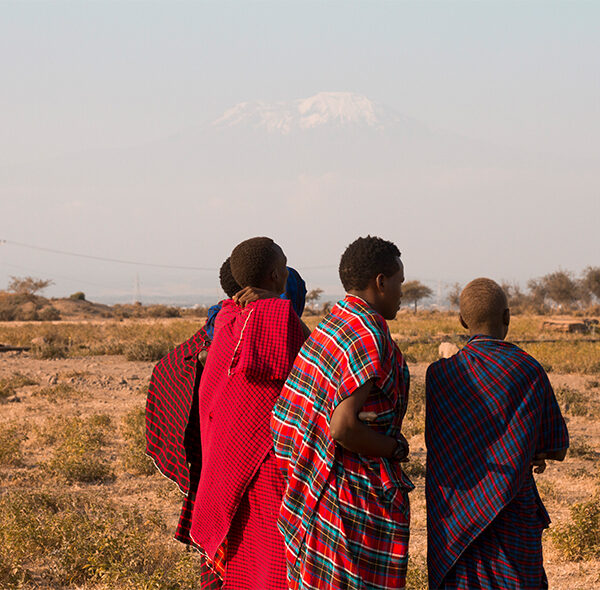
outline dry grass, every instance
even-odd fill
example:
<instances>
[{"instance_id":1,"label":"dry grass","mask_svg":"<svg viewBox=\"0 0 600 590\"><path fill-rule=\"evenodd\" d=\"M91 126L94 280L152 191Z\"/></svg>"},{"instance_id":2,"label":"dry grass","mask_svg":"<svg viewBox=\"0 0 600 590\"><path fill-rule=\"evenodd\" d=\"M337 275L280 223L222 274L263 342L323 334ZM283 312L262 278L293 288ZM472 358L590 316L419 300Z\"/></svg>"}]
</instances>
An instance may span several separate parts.
<instances>
[{"instance_id":1,"label":"dry grass","mask_svg":"<svg viewBox=\"0 0 600 590\"><path fill-rule=\"evenodd\" d=\"M44 465L45 469L51 474L69 483L78 482L101 482L108 481L114 478L114 471L108 459L102 452L105 445L107 433L111 428L111 419L106 415L93 415L84 420L78 417L58 419L56 423L41 432L45 442L54 446L49 459Z\"/></svg>"},{"instance_id":2,"label":"dry grass","mask_svg":"<svg viewBox=\"0 0 600 590\"><path fill-rule=\"evenodd\" d=\"M152 475L156 469L151 459L145 453L146 440L145 437L145 412L143 407L130 410L122 419L121 424L121 430L125 443L125 447L121 455L124 468L131 473L138 475Z\"/></svg>"},{"instance_id":3,"label":"dry grass","mask_svg":"<svg viewBox=\"0 0 600 590\"><path fill-rule=\"evenodd\" d=\"M37 491L15 490L0 497L0 583L2 588L73 588L83 584L97 585L104 588L140 590L193 590L198 584L198 568L191 554L181 553L166 540L165 524L156 512L142 512L135 508L123 508L92 493L61 492L53 490Z\"/></svg>"},{"instance_id":4,"label":"dry grass","mask_svg":"<svg viewBox=\"0 0 600 590\"><path fill-rule=\"evenodd\" d=\"M556 548L565 559L572 561L588 560L600 557L600 497L598 493L592 500L586 502L578 503L570 508L571 521L555 527L551 532L551 537Z\"/></svg>"},{"instance_id":5,"label":"dry grass","mask_svg":"<svg viewBox=\"0 0 600 590\"><path fill-rule=\"evenodd\" d=\"M143 401L154 359L169 350L172 344L188 339L201 325L203 321L175 318L150 321L139 319L100 322L0 324L0 343L28 346L37 336L59 351L7 353L0 357L0 402L18 398L19 403L2 403L0 417L0 588L104 590L108 588L173 590L198 587L197 557L172 540L182 498L175 486L158 474L145 454ZM573 336L540 333L541 317L517 316L511 327L511 339L536 339L549 336L562 341L521 345L552 369L551 380L569 424L573 447L564 463L550 462L545 473L535 477L554 523L544 538L545 563L552 587L577 590L600 585L600 557L598 550L597 494L600 481L596 449L600 448L600 375L597 370L598 344L574 342ZM425 451L424 444L424 363L435 360L440 340L465 341L455 313L402 313L391 327L410 363L411 393L403 430L411 444L411 459L407 468L417 488L412 492L411 552L407 589L427 589L424 484ZM308 318L306 322L314 327L320 318ZM149 506L159 509L159 517Z\"/></svg>"},{"instance_id":6,"label":"dry grass","mask_svg":"<svg viewBox=\"0 0 600 590\"><path fill-rule=\"evenodd\" d=\"M16 424L5 423L0 425L0 466L21 466L23 459L22 444L27 437L22 427Z\"/></svg>"}]
</instances>

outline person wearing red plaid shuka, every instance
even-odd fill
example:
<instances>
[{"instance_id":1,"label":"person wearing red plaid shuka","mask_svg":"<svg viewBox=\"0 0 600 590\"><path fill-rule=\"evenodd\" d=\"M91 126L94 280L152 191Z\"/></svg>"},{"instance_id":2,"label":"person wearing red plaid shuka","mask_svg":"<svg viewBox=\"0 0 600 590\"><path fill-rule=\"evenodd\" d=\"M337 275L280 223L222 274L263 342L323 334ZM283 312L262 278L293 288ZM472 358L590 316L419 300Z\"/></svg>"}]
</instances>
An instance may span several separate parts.
<instances>
[{"instance_id":1,"label":"person wearing red plaid shuka","mask_svg":"<svg viewBox=\"0 0 600 590\"><path fill-rule=\"evenodd\" d=\"M215 323L214 337L205 364L198 394L202 464L193 510L190 535L195 545L202 549L204 563L211 569L201 581L200 587L211 584L213 574L221 578L223 590L285 590L286 584L283 541L277 529L276 520L284 489L284 482L276 463L270 431L270 414L304 338L303 327L289 300L278 298L285 288L288 273L284 252L269 238L251 238L235 247L230 257L231 272L242 290L234 300L224 301ZM244 304L244 293L257 289L272 296Z\"/></svg>"},{"instance_id":2,"label":"person wearing red plaid shuka","mask_svg":"<svg viewBox=\"0 0 600 590\"><path fill-rule=\"evenodd\" d=\"M542 557L542 531L551 522L537 491L532 472L533 465L538 473L545 470L545 459L563 460L569 443L568 432L546 373L538 362L514 344L505 341L510 319L507 299L501 287L489 278L479 278L469 283L460 295L460 321L472 336L462 350L450 358L435 362L428 369L426 379L426 428L427 460L426 483L429 587L433 589L532 590L548 587Z\"/></svg>"},{"instance_id":3,"label":"person wearing red plaid shuka","mask_svg":"<svg viewBox=\"0 0 600 590\"><path fill-rule=\"evenodd\" d=\"M409 374L404 360L390 333L386 320L394 319L400 306L404 272L398 249L392 242L368 235L350 244L341 258L339 272L347 296L332 308L303 345L275 407L271 423L277 457L287 482L279 519L279 527L285 539L289 588L347 590L399 589L405 586L409 533L409 492L414 486L400 468L408 453L408 445L400 431L408 400Z\"/></svg>"}]
</instances>

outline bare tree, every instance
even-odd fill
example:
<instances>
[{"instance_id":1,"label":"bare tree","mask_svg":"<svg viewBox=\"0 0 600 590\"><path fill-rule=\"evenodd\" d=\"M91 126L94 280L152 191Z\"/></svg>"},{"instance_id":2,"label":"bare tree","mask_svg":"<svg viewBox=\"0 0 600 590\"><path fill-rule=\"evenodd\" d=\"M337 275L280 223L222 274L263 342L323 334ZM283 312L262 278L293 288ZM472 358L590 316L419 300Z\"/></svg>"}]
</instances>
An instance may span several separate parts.
<instances>
[{"instance_id":1,"label":"bare tree","mask_svg":"<svg viewBox=\"0 0 600 590\"><path fill-rule=\"evenodd\" d=\"M462 289L459 282L453 284L448 294L448 300L451 306L458 309L460 305L460 296Z\"/></svg>"},{"instance_id":2,"label":"bare tree","mask_svg":"<svg viewBox=\"0 0 600 590\"><path fill-rule=\"evenodd\" d=\"M408 301L414 303L414 311L416 314L418 301L431 297L433 294L433 290L416 280L405 282L402 287L403 299Z\"/></svg>"},{"instance_id":3,"label":"bare tree","mask_svg":"<svg viewBox=\"0 0 600 590\"><path fill-rule=\"evenodd\" d=\"M585 268L582 280L582 284L583 288L593 295L596 299L600 300L600 267L590 267Z\"/></svg>"},{"instance_id":4,"label":"bare tree","mask_svg":"<svg viewBox=\"0 0 600 590\"><path fill-rule=\"evenodd\" d=\"M523 293L519 284L515 282L511 283L504 281L500 285L505 292L507 299L511 312L520 311L527 301L527 296Z\"/></svg>"},{"instance_id":5,"label":"bare tree","mask_svg":"<svg viewBox=\"0 0 600 590\"><path fill-rule=\"evenodd\" d=\"M20 277L10 276L11 279L8 285L8 290L18 294L30 296L35 295L55 283L51 279L42 279L34 278L29 276L25 277Z\"/></svg>"}]
</instances>

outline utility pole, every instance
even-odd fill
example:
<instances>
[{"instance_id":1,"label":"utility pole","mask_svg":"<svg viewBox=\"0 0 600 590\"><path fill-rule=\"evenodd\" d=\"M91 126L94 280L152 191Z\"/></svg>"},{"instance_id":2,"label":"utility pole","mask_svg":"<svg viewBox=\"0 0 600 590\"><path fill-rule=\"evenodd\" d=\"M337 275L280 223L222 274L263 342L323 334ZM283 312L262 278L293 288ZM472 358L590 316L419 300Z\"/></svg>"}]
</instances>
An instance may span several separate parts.
<instances>
[{"instance_id":1,"label":"utility pole","mask_svg":"<svg viewBox=\"0 0 600 590\"><path fill-rule=\"evenodd\" d=\"M135 289L133 303L135 305L140 305L142 304L141 297L141 292L139 275L140 274L136 273L135 284Z\"/></svg>"}]
</instances>

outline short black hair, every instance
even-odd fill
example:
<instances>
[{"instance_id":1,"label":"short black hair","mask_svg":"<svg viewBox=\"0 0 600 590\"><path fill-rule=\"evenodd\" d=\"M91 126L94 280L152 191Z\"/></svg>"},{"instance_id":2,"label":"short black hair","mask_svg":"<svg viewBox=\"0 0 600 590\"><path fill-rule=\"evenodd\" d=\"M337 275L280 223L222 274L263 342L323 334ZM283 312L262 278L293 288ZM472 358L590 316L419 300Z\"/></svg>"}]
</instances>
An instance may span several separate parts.
<instances>
[{"instance_id":1,"label":"short black hair","mask_svg":"<svg viewBox=\"0 0 600 590\"><path fill-rule=\"evenodd\" d=\"M223 290L230 299L234 294L241 290L241 288L233 276L231 271L230 262L230 257L228 257L221 266L219 273L220 284Z\"/></svg>"},{"instance_id":2,"label":"short black hair","mask_svg":"<svg viewBox=\"0 0 600 590\"><path fill-rule=\"evenodd\" d=\"M400 268L397 258L402 254L394 243L378 237L368 235L357 239L347 247L341 258L339 266L339 275L345 290L362 290L367 288L370 280L383 273L386 277L394 275Z\"/></svg>"},{"instance_id":3,"label":"short black hair","mask_svg":"<svg viewBox=\"0 0 600 590\"><path fill-rule=\"evenodd\" d=\"M472 329L485 326L502 320L503 313L508 307L507 297L504 291L500 285L494 281L488 278L481 277L473 280L468 284L464 288L460 295L460 313L465 323Z\"/></svg>"},{"instance_id":4,"label":"short black hair","mask_svg":"<svg viewBox=\"0 0 600 590\"><path fill-rule=\"evenodd\" d=\"M274 268L279 256L275 243L271 238L265 237L255 237L244 241L237 245L232 252L230 258L230 265L233 276L242 289L248 286L255 287L259 287Z\"/></svg>"}]
</instances>

